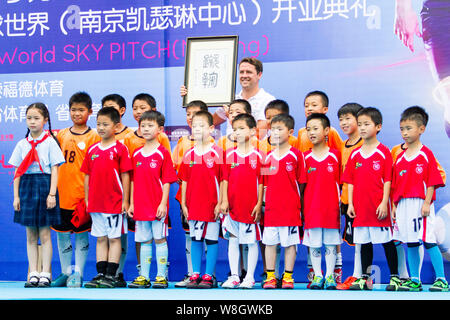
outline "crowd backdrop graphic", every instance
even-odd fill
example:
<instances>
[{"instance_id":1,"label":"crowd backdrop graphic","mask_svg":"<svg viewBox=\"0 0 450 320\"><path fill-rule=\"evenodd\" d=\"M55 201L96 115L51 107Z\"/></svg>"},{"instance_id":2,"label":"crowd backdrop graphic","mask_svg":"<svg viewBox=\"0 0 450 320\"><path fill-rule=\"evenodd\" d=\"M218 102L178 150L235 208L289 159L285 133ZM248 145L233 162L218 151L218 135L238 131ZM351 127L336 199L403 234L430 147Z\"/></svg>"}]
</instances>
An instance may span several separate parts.
<instances>
[{"instance_id":1,"label":"crowd backdrop graphic","mask_svg":"<svg viewBox=\"0 0 450 320\"><path fill-rule=\"evenodd\" d=\"M446 0L412 1L412 8L398 6L394 1L356 0L235 0L231 1L209 0L135 0L131 1L3 0L0 8L0 280L24 280L27 272L25 228L13 223L13 168L7 164L15 144L26 134L25 109L31 102L42 101L49 107L53 128L61 129L71 125L68 109L69 96L78 91L87 91L94 100L94 112L87 123L95 128L95 114L99 110L102 96L116 92L126 98L128 105L123 121L127 126L137 127L131 111L131 101L136 94L143 92L152 94L157 99L157 109L165 114L168 134L173 148L180 132L186 132L185 116L179 89L184 80L186 37L202 36L239 35L238 60L246 56L256 57L265 64L260 86L273 95L288 102L296 122L295 132L304 125L303 97L311 90L323 90L330 98L329 116L332 124L345 139L338 126L337 109L346 102L357 102L365 106L375 106L382 111L384 120L379 139L390 148L402 142L399 130L399 117L402 110L412 105L424 106L431 117L422 141L431 148L448 174L450 169L449 80L450 43L449 34L449 4ZM180 222L179 206L174 197L178 186L172 185L170 196L170 214L173 223L169 235L169 280L180 280L186 271L184 235ZM450 190L446 187L438 190L435 205L439 223L438 234L439 246L445 258L446 270L450 260ZM124 271L126 280L132 280L137 275L133 233L130 233L127 264ZM300 244L294 272L296 281L306 281L306 248ZM220 241L221 248L216 274L220 281L227 277L228 267L225 241ZM353 272L353 249L343 243L344 278ZM91 238L90 251L85 272L85 280L95 276L95 239ZM381 266L383 281L388 280L388 270L381 247L375 249L374 263ZM421 276L424 282L432 282L434 275L426 254ZM52 268L54 278L61 271L53 233L54 252ZM405 29L418 31L408 35L400 32ZM260 262L256 271L257 279L263 268Z\"/></svg>"}]
</instances>

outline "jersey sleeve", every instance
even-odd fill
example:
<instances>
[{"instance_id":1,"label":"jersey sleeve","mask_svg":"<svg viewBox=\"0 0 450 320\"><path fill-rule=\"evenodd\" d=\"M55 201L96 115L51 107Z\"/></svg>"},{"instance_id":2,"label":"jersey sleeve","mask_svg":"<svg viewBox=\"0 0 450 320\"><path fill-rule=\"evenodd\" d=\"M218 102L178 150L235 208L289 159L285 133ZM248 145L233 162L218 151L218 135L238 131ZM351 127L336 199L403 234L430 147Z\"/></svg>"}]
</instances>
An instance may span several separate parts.
<instances>
[{"instance_id":1,"label":"jersey sleeve","mask_svg":"<svg viewBox=\"0 0 450 320\"><path fill-rule=\"evenodd\" d=\"M119 152L120 152L119 157L119 169L120 173L129 172L127 171L132 171L133 169L132 161L131 160L128 149L125 145L122 145Z\"/></svg>"},{"instance_id":2,"label":"jersey sleeve","mask_svg":"<svg viewBox=\"0 0 450 320\"><path fill-rule=\"evenodd\" d=\"M390 182L392 181L393 171L393 161L391 153L387 147L384 153L386 158L385 159L385 164L384 169L383 178L385 182Z\"/></svg>"},{"instance_id":3,"label":"jersey sleeve","mask_svg":"<svg viewBox=\"0 0 450 320\"><path fill-rule=\"evenodd\" d=\"M329 146L332 148L339 150L341 150L343 145L343 141L340 136L338 132L333 128L332 127L328 136L329 140Z\"/></svg>"},{"instance_id":4,"label":"jersey sleeve","mask_svg":"<svg viewBox=\"0 0 450 320\"><path fill-rule=\"evenodd\" d=\"M65 159L63 154L58 144L55 139L51 136L47 139L50 139L49 144L49 154L50 166L56 166L61 164L65 162Z\"/></svg>"},{"instance_id":5,"label":"jersey sleeve","mask_svg":"<svg viewBox=\"0 0 450 320\"><path fill-rule=\"evenodd\" d=\"M178 177L180 180L185 181L187 182L189 178L189 163L187 163L185 162L189 160L185 158L184 156L180 164L178 172Z\"/></svg>"},{"instance_id":6,"label":"jersey sleeve","mask_svg":"<svg viewBox=\"0 0 450 320\"><path fill-rule=\"evenodd\" d=\"M297 171L297 181L299 184L303 184L307 182L306 171L306 166L304 154L302 152L298 152L299 156L298 158Z\"/></svg>"},{"instance_id":7,"label":"jersey sleeve","mask_svg":"<svg viewBox=\"0 0 450 320\"><path fill-rule=\"evenodd\" d=\"M163 184L176 182L178 180L169 151L165 149L166 153L165 151L164 158L162 166L162 178L161 180Z\"/></svg>"},{"instance_id":8,"label":"jersey sleeve","mask_svg":"<svg viewBox=\"0 0 450 320\"><path fill-rule=\"evenodd\" d=\"M443 179L439 170L439 168L436 160L432 152L430 150L427 155L429 163L428 166L428 170L425 183L426 183L427 187L429 187L434 186L436 190L437 188L445 186Z\"/></svg>"},{"instance_id":9,"label":"jersey sleeve","mask_svg":"<svg viewBox=\"0 0 450 320\"><path fill-rule=\"evenodd\" d=\"M91 175L91 154L90 149L89 149L84 159L81 167L80 170L82 172L89 175L90 173Z\"/></svg>"},{"instance_id":10,"label":"jersey sleeve","mask_svg":"<svg viewBox=\"0 0 450 320\"><path fill-rule=\"evenodd\" d=\"M353 156L353 152L352 152L349 158L345 167L345 169L342 175L341 182L342 183L353 184L353 178L355 165L355 161Z\"/></svg>"},{"instance_id":11,"label":"jersey sleeve","mask_svg":"<svg viewBox=\"0 0 450 320\"><path fill-rule=\"evenodd\" d=\"M158 136L160 144L169 152L169 155L171 155L171 149L170 142L168 136L164 133L162 133Z\"/></svg>"}]
</instances>

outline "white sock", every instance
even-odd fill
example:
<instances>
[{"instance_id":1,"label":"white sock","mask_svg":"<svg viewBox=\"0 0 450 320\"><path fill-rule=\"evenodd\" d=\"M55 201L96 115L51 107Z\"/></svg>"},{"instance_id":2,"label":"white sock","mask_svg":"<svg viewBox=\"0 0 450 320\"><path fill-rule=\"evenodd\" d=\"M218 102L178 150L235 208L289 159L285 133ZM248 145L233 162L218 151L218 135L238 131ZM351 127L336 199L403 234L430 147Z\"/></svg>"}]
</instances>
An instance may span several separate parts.
<instances>
[{"instance_id":1,"label":"white sock","mask_svg":"<svg viewBox=\"0 0 450 320\"><path fill-rule=\"evenodd\" d=\"M400 243L399 245L396 245L396 248L398 260L398 270L399 276L401 279L405 279L409 278L409 273L408 273L406 257L404 248L403 247Z\"/></svg>"},{"instance_id":2,"label":"white sock","mask_svg":"<svg viewBox=\"0 0 450 320\"><path fill-rule=\"evenodd\" d=\"M157 269L157 276L164 277L166 277L167 273L166 272L167 268L168 254L168 247L167 242L164 242L159 244L155 244L156 249Z\"/></svg>"},{"instance_id":3,"label":"white sock","mask_svg":"<svg viewBox=\"0 0 450 320\"><path fill-rule=\"evenodd\" d=\"M72 271L72 254L73 250L71 240L71 235L69 232L65 233L57 232L57 242L59 255L61 266L61 272L66 275L71 275Z\"/></svg>"},{"instance_id":4,"label":"white sock","mask_svg":"<svg viewBox=\"0 0 450 320\"><path fill-rule=\"evenodd\" d=\"M232 275L239 275L239 263L240 255L239 246L239 242L238 238L234 237L230 237L229 239L228 250L228 256L231 274Z\"/></svg>"},{"instance_id":5,"label":"white sock","mask_svg":"<svg viewBox=\"0 0 450 320\"><path fill-rule=\"evenodd\" d=\"M189 233L185 233L185 250L187 262L188 271L188 275L192 275L193 274L193 270L191 256L191 241L192 241Z\"/></svg>"},{"instance_id":6,"label":"white sock","mask_svg":"<svg viewBox=\"0 0 450 320\"><path fill-rule=\"evenodd\" d=\"M81 233L75 234L75 271L79 272L83 277L83 274L88 254L89 248L89 236L88 232L85 232Z\"/></svg>"},{"instance_id":7,"label":"white sock","mask_svg":"<svg viewBox=\"0 0 450 320\"><path fill-rule=\"evenodd\" d=\"M246 279L250 279L254 281L254 273L257 265L259 252L259 248L258 243L247 244L248 251L247 266L247 270Z\"/></svg>"},{"instance_id":8,"label":"white sock","mask_svg":"<svg viewBox=\"0 0 450 320\"><path fill-rule=\"evenodd\" d=\"M326 278L331 275L334 274L334 271L336 263L336 246L334 245L325 245L325 254L326 270L326 274L325 276Z\"/></svg>"},{"instance_id":9,"label":"white sock","mask_svg":"<svg viewBox=\"0 0 450 320\"><path fill-rule=\"evenodd\" d=\"M362 277L362 273L361 256L361 244L355 244L354 249L355 247L354 262L354 268L353 277L358 278L358 279Z\"/></svg>"},{"instance_id":10,"label":"white sock","mask_svg":"<svg viewBox=\"0 0 450 320\"><path fill-rule=\"evenodd\" d=\"M321 266L321 248L309 248L312 267L314 271L315 276L323 276Z\"/></svg>"},{"instance_id":11,"label":"white sock","mask_svg":"<svg viewBox=\"0 0 450 320\"><path fill-rule=\"evenodd\" d=\"M119 266L117 270L116 275L120 274L118 273L123 273L123 271L125 264L127 255L128 245L128 234L123 234L121 237L121 245L122 249L121 254L119 261Z\"/></svg>"},{"instance_id":12,"label":"white sock","mask_svg":"<svg viewBox=\"0 0 450 320\"><path fill-rule=\"evenodd\" d=\"M140 257L141 263L140 261L141 266L141 270L140 275L144 276L147 279L149 279L150 265L151 265L152 257L152 244L150 243L141 243L140 253Z\"/></svg>"}]
</instances>

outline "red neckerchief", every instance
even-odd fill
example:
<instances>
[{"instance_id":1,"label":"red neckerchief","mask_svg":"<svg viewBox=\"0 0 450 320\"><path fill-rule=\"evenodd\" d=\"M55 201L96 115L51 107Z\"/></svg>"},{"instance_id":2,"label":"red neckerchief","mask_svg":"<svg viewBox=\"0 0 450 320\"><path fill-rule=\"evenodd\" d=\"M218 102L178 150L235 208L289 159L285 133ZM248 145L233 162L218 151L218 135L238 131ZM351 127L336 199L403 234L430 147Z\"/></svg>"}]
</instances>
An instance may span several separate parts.
<instances>
[{"instance_id":1,"label":"red neckerchief","mask_svg":"<svg viewBox=\"0 0 450 320\"><path fill-rule=\"evenodd\" d=\"M31 149L18 167L14 177L14 179L21 176L27 171L29 167L33 162L37 162L41 171L44 172L41 166L36 148L36 146L46 140L49 136L48 131L43 137L42 139L38 140L31 140L31 141L27 139L31 146Z\"/></svg>"}]
</instances>

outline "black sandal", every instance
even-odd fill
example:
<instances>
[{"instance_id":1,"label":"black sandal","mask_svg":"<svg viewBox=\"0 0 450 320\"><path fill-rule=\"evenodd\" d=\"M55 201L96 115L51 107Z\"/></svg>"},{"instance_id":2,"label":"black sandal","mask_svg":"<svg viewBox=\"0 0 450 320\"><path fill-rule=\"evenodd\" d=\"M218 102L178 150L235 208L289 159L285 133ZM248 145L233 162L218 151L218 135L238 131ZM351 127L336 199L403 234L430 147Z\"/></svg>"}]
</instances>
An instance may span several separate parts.
<instances>
[{"instance_id":1,"label":"black sandal","mask_svg":"<svg viewBox=\"0 0 450 320\"><path fill-rule=\"evenodd\" d=\"M40 280L38 272L31 272L29 276L29 278L27 282L25 283L24 287L27 288L33 288L38 286Z\"/></svg>"}]
</instances>

